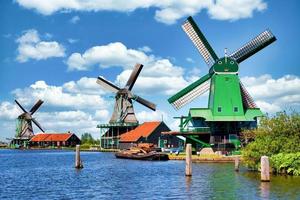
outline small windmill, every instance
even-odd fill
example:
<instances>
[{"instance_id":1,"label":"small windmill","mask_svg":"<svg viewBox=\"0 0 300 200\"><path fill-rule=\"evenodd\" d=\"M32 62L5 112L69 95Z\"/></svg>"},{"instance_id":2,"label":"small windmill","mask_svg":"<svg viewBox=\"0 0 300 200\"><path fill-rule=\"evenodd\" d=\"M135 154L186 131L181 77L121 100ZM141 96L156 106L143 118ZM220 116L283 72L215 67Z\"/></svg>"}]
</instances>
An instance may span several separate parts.
<instances>
[{"instance_id":1,"label":"small windmill","mask_svg":"<svg viewBox=\"0 0 300 200\"><path fill-rule=\"evenodd\" d=\"M190 121L194 127L206 127L209 129L196 129L196 132L201 130L205 132L209 132L213 135L220 135L237 134L243 128L249 128L250 123L254 121L256 127L256 118L262 116L262 112L257 107L253 100L241 82L238 75L239 64L276 40L275 36L271 32L270 30L266 30L237 50L228 56L225 51L225 57L221 58L218 57L192 18L189 16L182 26L183 29L196 47L199 52L210 69L208 73L173 96L168 99L169 103L173 105L177 109L179 109L207 91L209 92L208 108L191 108L189 112L189 116L181 120L181 131Z\"/></svg>"},{"instance_id":2,"label":"small windmill","mask_svg":"<svg viewBox=\"0 0 300 200\"><path fill-rule=\"evenodd\" d=\"M41 126L36 120L36 119L31 116L39 109L39 108L43 103L43 101L42 100L38 100L35 105L31 108L29 112L25 110L17 100L15 100L15 102L20 108L23 112L22 114L18 116L17 121L18 119L18 122L16 130L16 137L19 138L25 138L29 139L34 136L32 124L33 122L43 133L44 131Z\"/></svg>"},{"instance_id":3,"label":"small windmill","mask_svg":"<svg viewBox=\"0 0 300 200\"><path fill-rule=\"evenodd\" d=\"M156 110L156 105L147 100L144 99L139 96L132 93L132 89L143 67L144 66L140 64L136 64L124 88L120 88L117 86L101 77L98 77L97 82L100 85L106 89L110 91L115 93L115 101L114 110L111 118L109 122L110 123L138 123L138 120L136 118L134 111L133 104L133 100L137 102L154 111Z\"/></svg>"}]
</instances>

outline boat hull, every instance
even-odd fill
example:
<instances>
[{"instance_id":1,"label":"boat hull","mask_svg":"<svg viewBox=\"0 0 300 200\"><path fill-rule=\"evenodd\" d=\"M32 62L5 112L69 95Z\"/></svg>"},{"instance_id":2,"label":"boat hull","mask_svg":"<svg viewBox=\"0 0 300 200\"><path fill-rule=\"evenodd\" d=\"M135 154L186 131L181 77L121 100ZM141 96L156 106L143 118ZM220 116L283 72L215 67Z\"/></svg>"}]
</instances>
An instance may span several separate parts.
<instances>
[{"instance_id":1,"label":"boat hull","mask_svg":"<svg viewBox=\"0 0 300 200\"><path fill-rule=\"evenodd\" d=\"M143 155L135 154L131 154L120 152L119 152L115 154L116 158L125 159L143 160L156 161L165 161L169 160L169 158L167 154L159 153L157 152L153 153L141 154Z\"/></svg>"}]
</instances>

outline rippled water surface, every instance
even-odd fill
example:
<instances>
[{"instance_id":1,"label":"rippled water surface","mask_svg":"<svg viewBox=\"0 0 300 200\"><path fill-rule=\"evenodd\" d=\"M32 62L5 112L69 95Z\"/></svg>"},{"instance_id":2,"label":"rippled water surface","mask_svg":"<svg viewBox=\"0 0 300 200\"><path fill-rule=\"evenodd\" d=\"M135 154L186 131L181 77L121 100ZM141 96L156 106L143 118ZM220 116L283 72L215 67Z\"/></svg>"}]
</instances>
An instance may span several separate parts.
<instances>
[{"instance_id":1,"label":"rippled water surface","mask_svg":"<svg viewBox=\"0 0 300 200\"><path fill-rule=\"evenodd\" d=\"M60 151L0 150L0 199L103 199L204 199L300 199L300 177L272 176L271 183L261 183L258 174L248 172L244 169L237 173L233 169L233 164L213 164L193 163L193 176L187 179L184 174L185 163L182 161L171 161L161 162L139 161L116 159L113 153L85 152L81 152L81 156L85 167L81 170L74 169L74 152L70 151Z\"/></svg>"}]
</instances>

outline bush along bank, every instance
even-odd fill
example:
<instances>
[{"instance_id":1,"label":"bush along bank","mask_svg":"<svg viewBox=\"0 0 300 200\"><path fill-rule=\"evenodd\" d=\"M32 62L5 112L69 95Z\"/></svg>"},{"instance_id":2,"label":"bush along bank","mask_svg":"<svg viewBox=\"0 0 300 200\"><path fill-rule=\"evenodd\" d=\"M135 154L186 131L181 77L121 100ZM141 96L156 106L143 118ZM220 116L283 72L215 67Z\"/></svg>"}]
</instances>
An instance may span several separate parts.
<instances>
[{"instance_id":1,"label":"bush along bank","mask_svg":"<svg viewBox=\"0 0 300 200\"><path fill-rule=\"evenodd\" d=\"M270 163L274 173L296 175L300 176L300 114L296 112L289 114L284 113L286 112L281 112L272 117L266 116L261 119L259 127L257 129L244 131L242 134L242 139L246 145L242 150L243 160L247 167L254 170L259 170L260 166L260 157L265 155L270 157Z\"/></svg>"}]
</instances>

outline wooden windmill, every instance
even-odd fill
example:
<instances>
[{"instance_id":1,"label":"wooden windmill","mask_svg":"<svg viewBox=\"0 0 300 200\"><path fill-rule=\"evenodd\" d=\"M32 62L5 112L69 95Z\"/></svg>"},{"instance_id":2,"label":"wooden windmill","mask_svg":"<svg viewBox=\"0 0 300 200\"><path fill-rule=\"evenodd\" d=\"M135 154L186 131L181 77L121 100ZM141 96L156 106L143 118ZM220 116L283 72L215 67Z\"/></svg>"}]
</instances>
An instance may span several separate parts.
<instances>
[{"instance_id":1,"label":"wooden windmill","mask_svg":"<svg viewBox=\"0 0 300 200\"><path fill-rule=\"evenodd\" d=\"M110 91L115 93L115 100L114 109L113 113L109 122L112 123L138 123L138 120L136 118L134 111L133 105L133 101L135 101L154 111L156 110L156 105L145 99L139 96L132 93L132 89L143 67L144 66L140 64L136 64L124 88L120 88L117 86L101 77L98 77L97 82L100 85L106 89Z\"/></svg>"},{"instance_id":2,"label":"wooden windmill","mask_svg":"<svg viewBox=\"0 0 300 200\"><path fill-rule=\"evenodd\" d=\"M143 67L144 66L140 64L136 64L125 86L126 87L121 88L108 81L101 77L98 77L97 82L101 86L111 92L115 93L115 100L114 109L110 120L108 124L100 124L96 127L100 128L100 134L101 140L100 138L101 145L100 143L101 148L119 148L119 143L120 135L131 130L135 129L139 124L134 111L133 102L135 101L150 109L154 111L156 110L156 105L145 99L133 93L132 89Z\"/></svg>"},{"instance_id":3,"label":"wooden windmill","mask_svg":"<svg viewBox=\"0 0 300 200\"><path fill-rule=\"evenodd\" d=\"M16 131L16 135L15 137L11 142L12 145L25 146L23 147L27 146L27 145L29 141L34 135L34 133L32 123L36 125L43 133L44 131L41 126L36 119L32 117L34 113L38 110L43 103L43 101L42 100L38 100L34 106L29 110L31 111L26 111L22 105L16 100L15 101L15 102L23 112L22 114L18 116L17 121Z\"/></svg>"}]
</instances>

